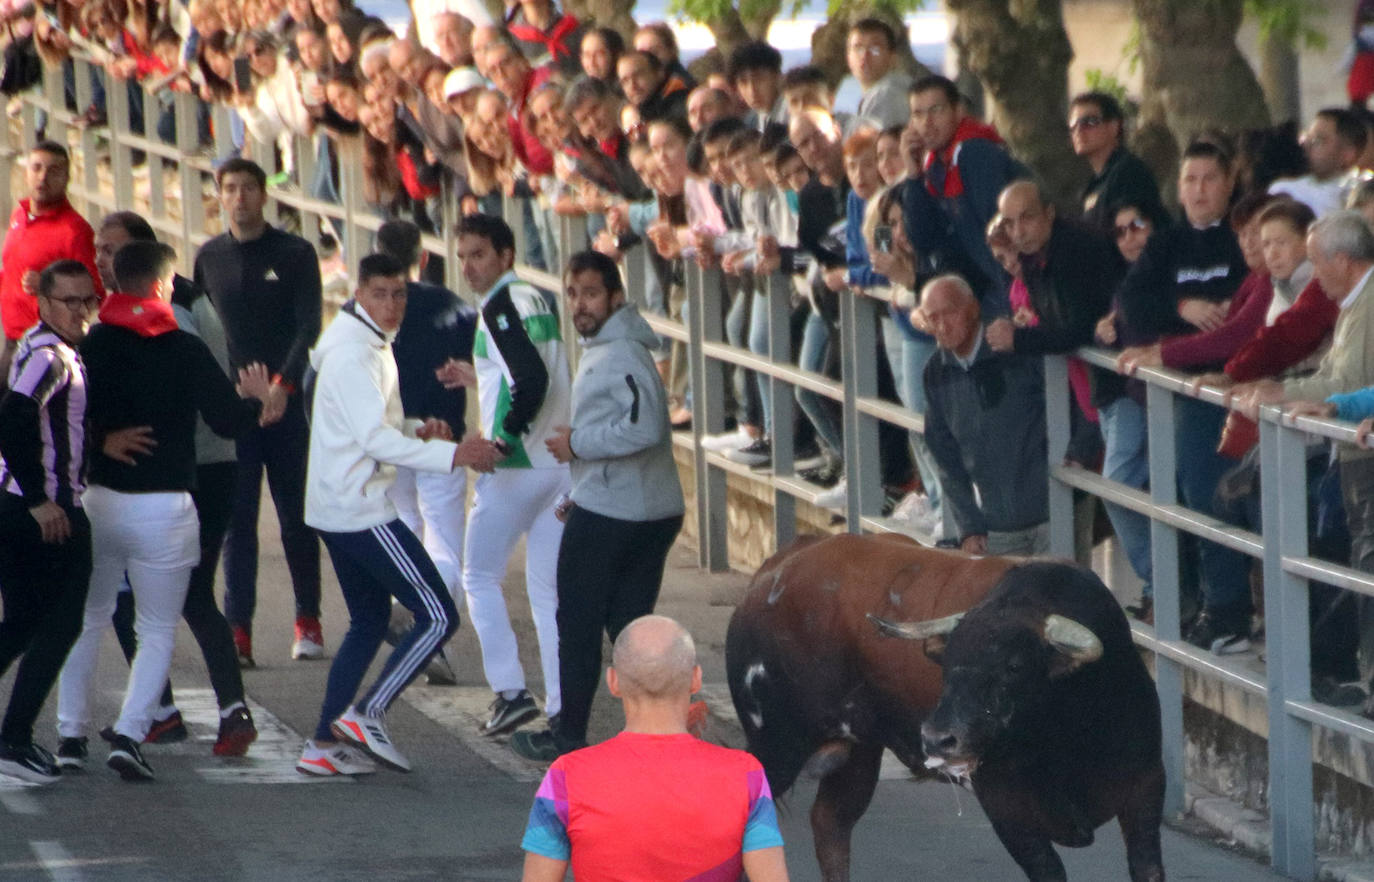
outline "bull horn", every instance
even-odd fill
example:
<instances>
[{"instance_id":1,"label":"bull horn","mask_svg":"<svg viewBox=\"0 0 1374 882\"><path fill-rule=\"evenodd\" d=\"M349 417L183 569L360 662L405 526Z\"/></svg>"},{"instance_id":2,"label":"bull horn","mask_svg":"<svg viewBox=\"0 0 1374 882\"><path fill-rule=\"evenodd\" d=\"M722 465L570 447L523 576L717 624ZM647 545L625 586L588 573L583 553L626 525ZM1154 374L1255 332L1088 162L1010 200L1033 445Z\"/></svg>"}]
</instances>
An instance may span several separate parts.
<instances>
[{"instance_id":1,"label":"bull horn","mask_svg":"<svg viewBox=\"0 0 1374 882\"><path fill-rule=\"evenodd\" d=\"M1088 663L1096 661L1102 656L1103 648L1101 641L1092 630L1077 621L1055 614L1049 614L1045 620L1043 634L1046 641L1075 661L1081 663Z\"/></svg>"},{"instance_id":2,"label":"bull horn","mask_svg":"<svg viewBox=\"0 0 1374 882\"><path fill-rule=\"evenodd\" d=\"M923 640L938 636L946 635L953 631L965 613L960 613L937 619L920 622L898 623L869 613L867 617L878 629L885 636L914 640Z\"/></svg>"}]
</instances>

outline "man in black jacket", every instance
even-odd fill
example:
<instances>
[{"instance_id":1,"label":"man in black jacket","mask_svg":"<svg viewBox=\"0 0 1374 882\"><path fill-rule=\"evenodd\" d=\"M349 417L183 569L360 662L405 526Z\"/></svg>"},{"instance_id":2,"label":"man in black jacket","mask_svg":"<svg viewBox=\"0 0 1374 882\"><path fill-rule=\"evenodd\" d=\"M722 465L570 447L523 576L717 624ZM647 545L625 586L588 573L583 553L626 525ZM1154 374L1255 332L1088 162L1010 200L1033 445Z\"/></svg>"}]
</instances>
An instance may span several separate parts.
<instances>
[{"instance_id":1,"label":"man in black jacket","mask_svg":"<svg viewBox=\"0 0 1374 882\"><path fill-rule=\"evenodd\" d=\"M120 586L127 577L136 599L138 644L120 717L112 727L109 765L127 780L152 778L152 770L139 752L170 669L176 625L182 614L191 572L199 559L199 524L190 493L196 474L195 420L198 413L219 435L234 436L258 424L259 408L242 400L202 340L178 328L170 302L175 254L168 245L135 240L115 254L114 269L120 291L109 294L100 310L101 322L81 345L90 378L87 420L93 451L83 504L92 519L93 566L82 631L64 666L59 701L59 733L64 739L85 737L89 727L89 696L103 631L108 627ZM108 433L131 426L149 426L158 443L133 466L106 455L97 447ZM269 407L274 398L266 369L259 362L239 371L241 390ZM269 408L263 419L276 416Z\"/></svg>"},{"instance_id":2,"label":"man in black jacket","mask_svg":"<svg viewBox=\"0 0 1374 882\"><path fill-rule=\"evenodd\" d=\"M424 421L435 417L447 423L455 439L465 436L466 389L461 385L445 386L436 373L450 360L471 361L476 325L476 312L449 289L415 280L422 271L429 254L421 249L421 231L413 222L400 220L385 222L377 232L377 250L392 257L409 269L405 314L392 347L398 370L399 391L406 419ZM467 485L465 468L442 474L397 466L397 479L388 493L402 520L420 538L455 602L461 599L462 552L465 534ZM454 681L441 650L427 669L431 681Z\"/></svg>"},{"instance_id":3,"label":"man in black jacket","mask_svg":"<svg viewBox=\"0 0 1374 882\"><path fill-rule=\"evenodd\" d=\"M281 540L297 603L293 658L319 658L324 654L320 624L320 564L318 536L304 524L304 493L308 439L305 411L298 391L304 371L307 353L320 333L322 300L317 254L306 240L270 226L265 220L266 176L260 167L248 160L231 159L217 173L220 200L228 231L206 242L195 259L194 281L207 292L223 320L232 365L238 369L252 362L263 362L272 373L273 391L267 410L282 417L272 426L248 432L238 440L239 475L234 511L225 545L225 614L233 628L241 666L253 667L251 632L256 599L258 513L264 469L281 527Z\"/></svg>"},{"instance_id":4,"label":"man in black jacket","mask_svg":"<svg viewBox=\"0 0 1374 882\"><path fill-rule=\"evenodd\" d=\"M1135 205L1152 218L1165 216L1158 183L1147 165L1124 147L1124 114L1115 98L1103 92L1087 92L1075 96L1071 103L1069 124L1070 138L1074 152L1088 162L1094 174L1081 193L1082 220L1106 234L1112 231L1117 209L1124 205Z\"/></svg>"}]
</instances>

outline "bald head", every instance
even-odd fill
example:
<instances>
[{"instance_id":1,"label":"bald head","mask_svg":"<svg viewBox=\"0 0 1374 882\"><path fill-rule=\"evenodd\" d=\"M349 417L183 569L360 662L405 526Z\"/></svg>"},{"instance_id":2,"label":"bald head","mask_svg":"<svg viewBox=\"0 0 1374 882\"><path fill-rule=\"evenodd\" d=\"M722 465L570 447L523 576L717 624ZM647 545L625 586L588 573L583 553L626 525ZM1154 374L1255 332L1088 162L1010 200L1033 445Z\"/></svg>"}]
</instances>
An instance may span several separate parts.
<instances>
[{"instance_id":1,"label":"bald head","mask_svg":"<svg viewBox=\"0 0 1374 882\"><path fill-rule=\"evenodd\" d=\"M1022 179L1009 184L1000 194L998 202L999 212L1003 219L1005 230L1017 252L1024 255L1031 255L1043 252L1050 239L1055 212L1053 205L1047 202L1040 187L1034 181Z\"/></svg>"},{"instance_id":2,"label":"bald head","mask_svg":"<svg viewBox=\"0 0 1374 882\"><path fill-rule=\"evenodd\" d=\"M976 296L967 282L957 275L941 275L927 283L921 293L920 308L928 322L939 346L965 358L972 350L978 338L980 310Z\"/></svg>"},{"instance_id":3,"label":"bald head","mask_svg":"<svg viewBox=\"0 0 1374 882\"><path fill-rule=\"evenodd\" d=\"M831 113L826 108L808 107L791 116L789 123L790 139L807 166L819 175L823 183L835 185L843 174L843 160L842 131Z\"/></svg>"},{"instance_id":4,"label":"bald head","mask_svg":"<svg viewBox=\"0 0 1374 882\"><path fill-rule=\"evenodd\" d=\"M612 665L618 675L620 692L627 697L672 698L689 695L697 662L694 641L688 632L673 619L656 615L648 615L634 620L621 631L613 647Z\"/></svg>"},{"instance_id":5,"label":"bald head","mask_svg":"<svg viewBox=\"0 0 1374 882\"><path fill-rule=\"evenodd\" d=\"M486 53L490 47L500 42L502 38L502 30L494 25L482 25L474 28L470 37L470 46L474 65L484 77L488 76Z\"/></svg>"},{"instance_id":6,"label":"bald head","mask_svg":"<svg viewBox=\"0 0 1374 882\"><path fill-rule=\"evenodd\" d=\"M702 132L715 121L730 115L732 102L729 94L721 90L707 86L699 86L690 93L687 103L687 115L690 126L694 132Z\"/></svg>"}]
</instances>

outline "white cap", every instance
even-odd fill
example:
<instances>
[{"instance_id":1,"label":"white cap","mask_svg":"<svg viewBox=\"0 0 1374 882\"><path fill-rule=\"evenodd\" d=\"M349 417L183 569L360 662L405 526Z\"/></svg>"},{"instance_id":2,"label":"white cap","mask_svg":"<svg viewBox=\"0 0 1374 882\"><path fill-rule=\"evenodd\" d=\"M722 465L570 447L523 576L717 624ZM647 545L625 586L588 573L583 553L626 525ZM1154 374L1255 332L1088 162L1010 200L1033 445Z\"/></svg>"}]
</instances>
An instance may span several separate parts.
<instances>
[{"instance_id":1,"label":"white cap","mask_svg":"<svg viewBox=\"0 0 1374 882\"><path fill-rule=\"evenodd\" d=\"M454 97L475 89L486 88L487 82L474 67L460 67L452 70L447 74L443 84L444 94L446 99Z\"/></svg>"}]
</instances>

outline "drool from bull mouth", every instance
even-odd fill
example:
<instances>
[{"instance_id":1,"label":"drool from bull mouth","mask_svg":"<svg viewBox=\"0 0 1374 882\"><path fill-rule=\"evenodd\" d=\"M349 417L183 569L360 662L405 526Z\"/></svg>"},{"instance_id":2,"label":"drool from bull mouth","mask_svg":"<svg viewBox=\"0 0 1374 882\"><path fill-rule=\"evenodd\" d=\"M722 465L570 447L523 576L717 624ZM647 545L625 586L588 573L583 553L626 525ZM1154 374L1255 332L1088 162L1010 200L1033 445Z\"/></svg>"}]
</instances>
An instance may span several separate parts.
<instances>
[{"instance_id":1,"label":"drool from bull mouth","mask_svg":"<svg viewBox=\"0 0 1374 882\"><path fill-rule=\"evenodd\" d=\"M942 774L962 783L971 783L972 774L976 771L979 761L975 758L949 758L937 756L931 756L926 759L924 764L925 768L938 771Z\"/></svg>"}]
</instances>

